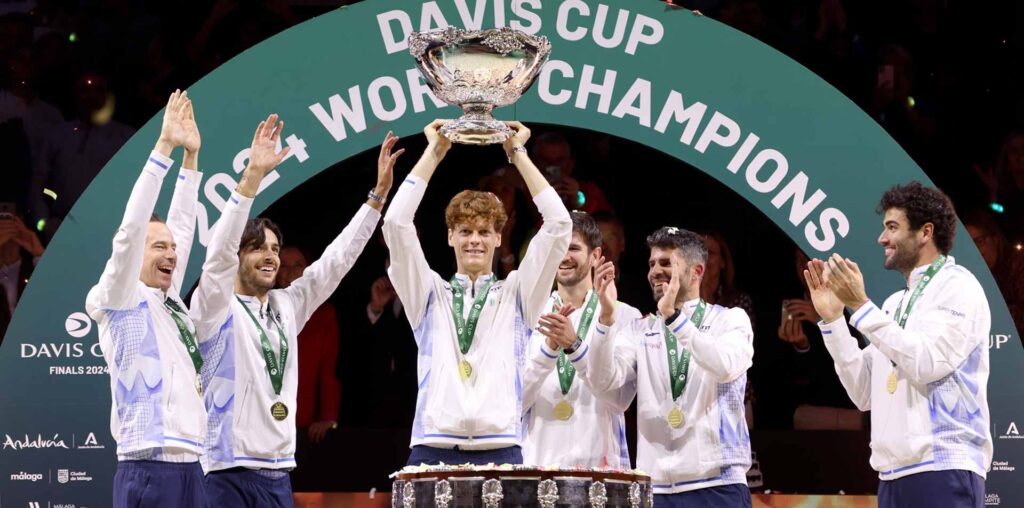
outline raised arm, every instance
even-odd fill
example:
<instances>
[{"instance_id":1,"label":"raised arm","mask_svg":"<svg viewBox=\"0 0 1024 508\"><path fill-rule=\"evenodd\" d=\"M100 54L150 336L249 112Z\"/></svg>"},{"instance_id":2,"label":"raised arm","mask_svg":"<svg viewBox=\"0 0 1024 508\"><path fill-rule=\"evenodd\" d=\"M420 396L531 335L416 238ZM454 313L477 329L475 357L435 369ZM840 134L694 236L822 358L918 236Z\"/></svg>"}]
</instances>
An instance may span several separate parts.
<instances>
[{"instance_id":1,"label":"raised arm","mask_svg":"<svg viewBox=\"0 0 1024 508\"><path fill-rule=\"evenodd\" d=\"M815 308L822 320L818 324L826 347L833 359L838 376L852 402L862 411L871 410L871 396L872 346L861 350L858 341L850 333L843 313L845 306L827 286L824 277L824 263L820 260L811 260L804 271L804 277Z\"/></svg>"},{"instance_id":2,"label":"raised arm","mask_svg":"<svg viewBox=\"0 0 1024 508\"><path fill-rule=\"evenodd\" d=\"M572 232L572 222L568 211L554 190L526 154L524 146L530 135L530 130L519 122L506 122L516 132L504 145L507 154L525 181L543 220L541 228L531 240L526 253L518 269L519 297L527 324L531 327L535 326L542 313L559 264L568 249Z\"/></svg>"},{"instance_id":3,"label":"raised arm","mask_svg":"<svg viewBox=\"0 0 1024 508\"><path fill-rule=\"evenodd\" d=\"M289 150L287 146L279 153L275 153L277 139L284 122L277 123L277 115L273 114L259 124L253 138L249 160L239 184L226 204L214 229L198 286L191 299L190 312L197 325L197 334L201 342L214 337L229 315L231 298L234 293L234 281L238 268L238 252L240 242L253 200L263 178L283 160Z\"/></svg>"},{"instance_id":4,"label":"raised arm","mask_svg":"<svg viewBox=\"0 0 1024 508\"><path fill-rule=\"evenodd\" d=\"M577 369L585 368L585 360L590 344L579 344L577 334L570 317L575 310L571 304L565 304L556 310L541 317L539 327L531 332L523 378L523 414L535 404L537 394L550 374L555 369L560 352L578 345L571 353L567 353L567 360Z\"/></svg>"},{"instance_id":5,"label":"raised arm","mask_svg":"<svg viewBox=\"0 0 1024 508\"><path fill-rule=\"evenodd\" d=\"M717 318L725 322L722 331L713 335L699 330L690 319L682 313L672 322L667 324L668 328L679 338L680 346L692 351L693 360L712 375L720 383L730 382L738 378L750 368L754 354L752 342L753 334L749 318L743 309L736 308L726 310Z\"/></svg>"},{"instance_id":6,"label":"raised arm","mask_svg":"<svg viewBox=\"0 0 1024 508\"><path fill-rule=\"evenodd\" d=\"M408 177L401 184L387 213L384 218L383 235L390 254L389 278L404 307L409 322L413 329L418 327L430 298L438 295L431 295L433 273L427 264L414 223L415 212L421 202L431 176L451 145L449 141L438 133L437 129L443 126L443 121L436 120L424 129L428 142L428 146Z\"/></svg>"},{"instance_id":7,"label":"raised arm","mask_svg":"<svg viewBox=\"0 0 1024 508\"><path fill-rule=\"evenodd\" d=\"M595 395L617 408L618 412L627 410L636 393L635 377L627 373L625 376L626 382L616 390L597 390L591 379L591 366L589 362L593 360L593 356L588 354L585 360L581 360L578 364L584 364L577 367L577 373ZM638 310L630 306L619 303L614 306L615 322L620 323L639 323L642 317ZM616 333L615 340L615 356L627 357L631 354L627 350L632 346L626 342L630 335L626 333ZM597 377L600 379L600 372Z\"/></svg>"},{"instance_id":8,"label":"raised arm","mask_svg":"<svg viewBox=\"0 0 1024 508\"><path fill-rule=\"evenodd\" d=\"M975 350L985 347L990 332L991 318L987 300L981 285L968 273L954 271L962 269L948 261L929 289L936 296L934 305L929 308L916 310L912 318L917 325L914 330L906 330L884 313L867 298L862 274L855 262L835 254L826 263L829 288L849 307L854 310L850 322L912 381L919 384L930 383L946 377L962 365Z\"/></svg>"},{"instance_id":9,"label":"raised arm","mask_svg":"<svg viewBox=\"0 0 1024 508\"><path fill-rule=\"evenodd\" d=\"M372 236L380 218L380 211L393 183L393 169L398 157L405 149L390 153L398 139L389 131L379 154L377 181L368 199L338 236L327 248L321 258L307 267L302 276L281 292L292 300L296 312L297 326L300 329L316 309L336 290L339 283L351 268Z\"/></svg>"},{"instance_id":10,"label":"raised arm","mask_svg":"<svg viewBox=\"0 0 1024 508\"><path fill-rule=\"evenodd\" d=\"M90 313L100 309L123 309L135 304L132 300L137 286L143 262L148 225L164 179L173 163L170 152L182 142L183 134L180 128L180 120L188 103L187 92L175 91L170 97L166 106L159 138L131 192L122 221L112 241L112 253L98 283L88 295L87 308Z\"/></svg>"},{"instance_id":11,"label":"raised arm","mask_svg":"<svg viewBox=\"0 0 1024 508\"><path fill-rule=\"evenodd\" d=\"M601 310L592 338L586 372L586 381L596 395L606 397L612 393L622 394L621 390L628 389L631 383L635 383L637 364L637 338L643 336L642 326L644 320L630 319L626 316L618 316L616 310L617 291L614 281L615 275L613 263L602 261L595 273L595 290L600 298ZM631 400L633 394L629 394L628 399Z\"/></svg>"},{"instance_id":12,"label":"raised arm","mask_svg":"<svg viewBox=\"0 0 1024 508\"><path fill-rule=\"evenodd\" d=\"M410 173L410 176L414 176L422 179L426 184L430 180L434 172L452 145L451 141L439 133L439 129L444 126L447 120L435 120L424 128L424 133L428 143L427 148ZM391 131L385 141L385 146L391 137ZM394 155L398 155L405 150L403 149ZM382 155L384 152L384 145L382 145Z\"/></svg>"},{"instance_id":13,"label":"raised arm","mask_svg":"<svg viewBox=\"0 0 1024 508\"><path fill-rule=\"evenodd\" d=\"M177 260L172 279L172 289L179 294L188 264L196 226L196 208L198 204L198 193L202 175L198 170L198 155L201 144L201 138L194 118L193 105L189 100L184 114L177 118L185 132L183 141L184 157L175 188L167 218L167 225L175 239Z\"/></svg>"}]
</instances>

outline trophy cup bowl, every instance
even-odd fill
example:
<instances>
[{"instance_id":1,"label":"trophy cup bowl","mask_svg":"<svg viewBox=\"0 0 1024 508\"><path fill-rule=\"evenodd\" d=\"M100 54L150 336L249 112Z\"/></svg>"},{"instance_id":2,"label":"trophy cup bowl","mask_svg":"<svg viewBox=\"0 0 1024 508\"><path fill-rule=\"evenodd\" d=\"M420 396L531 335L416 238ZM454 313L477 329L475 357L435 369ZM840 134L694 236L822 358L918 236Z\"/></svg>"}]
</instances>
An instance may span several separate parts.
<instances>
[{"instance_id":1,"label":"trophy cup bowl","mask_svg":"<svg viewBox=\"0 0 1024 508\"><path fill-rule=\"evenodd\" d=\"M450 26L446 29L428 32L414 32L409 37L409 49L428 86L439 99L463 110L464 115L441 128L440 133L455 143L484 145L503 142L514 134L508 126L492 117L492 109L515 103L529 88L550 54L550 43L545 36L533 36L507 27L469 31Z\"/></svg>"}]
</instances>

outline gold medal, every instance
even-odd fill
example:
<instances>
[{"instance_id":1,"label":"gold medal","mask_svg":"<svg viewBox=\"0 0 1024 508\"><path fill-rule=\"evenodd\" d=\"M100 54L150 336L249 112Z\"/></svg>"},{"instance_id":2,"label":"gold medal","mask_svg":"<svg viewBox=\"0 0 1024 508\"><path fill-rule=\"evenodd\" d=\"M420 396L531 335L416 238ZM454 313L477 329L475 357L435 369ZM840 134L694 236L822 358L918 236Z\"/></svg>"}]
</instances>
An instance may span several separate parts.
<instances>
[{"instance_id":1,"label":"gold medal","mask_svg":"<svg viewBox=\"0 0 1024 508\"><path fill-rule=\"evenodd\" d=\"M462 380L465 381L469 379L473 373L473 369L471 364L467 360L463 359L459 365L459 373Z\"/></svg>"},{"instance_id":2,"label":"gold medal","mask_svg":"<svg viewBox=\"0 0 1024 508\"><path fill-rule=\"evenodd\" d=\"M898 380L896 370L892 370L887 378L886 386L887 390L890 394L896 393Z\"/></svg>"},{"instance_id":3,"label":"gold medal","mask_svg":"<svg viewBox=\"0 0 1024 508\"><path fill-rule=\"evenodd\" d=\"M281 402L275 402L271 407L270 412L273 418L278 421L284 421L287 417L289 412L287 406Z\"/></svg>"},{"instance_id":4,"label":"gold medal","mask_svg":"<svg viewBox=\"0 0 1024 508\"><path fill-rule=\"evenodd\" d=\"M670 427L674 428L678 428L682 426L685 421L683 413L679 407L674 406L669 412L667 416L667 421Z\"/></svg>"},{"instance_id":5,"label":"gold medal","mask_svg":"<svg viewBox=\"0 0 1024 508\"><path fill-rule=\"evenodd\" d=\"M562 401L555 405L554 410L555 417L560 420L565 421L569 420L574 414L574 409L570 403L563 399Z\"/></svg>"}]
</instances>

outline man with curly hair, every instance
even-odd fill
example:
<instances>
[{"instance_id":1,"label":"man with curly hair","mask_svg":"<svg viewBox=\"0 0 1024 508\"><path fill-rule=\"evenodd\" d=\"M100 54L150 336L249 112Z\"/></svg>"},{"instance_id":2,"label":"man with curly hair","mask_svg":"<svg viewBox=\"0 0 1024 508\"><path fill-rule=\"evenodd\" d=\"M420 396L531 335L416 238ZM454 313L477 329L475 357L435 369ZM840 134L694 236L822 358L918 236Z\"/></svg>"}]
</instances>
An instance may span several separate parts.
<instances>
[{"instance_id":1,"label":"man with curly hair","mask_svg":"<svg viewBox=\"0 0 1024 508\"><path fill-rule=\"evenodd\" d=\"M948 255L953 245L957 217L950 199L942 192L915 182L894 186L885 193L876 211L885 216L878 242L884 249L884 267L904 274L906 287L894 293L879 308L867 296L858 264L835 253L827 261L811 260L805 273L814 306L823 320L819 323L826 347L834 359L839 377L853 402L863 411L872 411L871 466L880 473L879 507L931 506L980 508L985 502L984 480L993 455L987 398L989 371L988 339L991 321L990 310L983 289L974 276ZM868 339L871 345L861 351L843 319L844 305L853 310L848 322Z\"/></svg>"},{"instance_id":2,"label":"man with curly hair","mask_svg":"<svg viewBox=\"0 0 1024 508\"><path fill-rule=\"evenodd\" d=\"M528 157L525 146L531 131L517 121L508 123L515 133L504 144L505 153L521 174L543 219L543 226L532 240L518 270L512 271L505 280L497 280L492 271L494 251L501 243L501 231L508 217L494 194L466 190L451 199L445 212L449 245L453 248L458 271L447 281L428 266L412 219L434 171L452 144L437 131L445 122L436 120L424 129L429 145L401 186L384 220L383 234L390 251L389 277L403 304L418 346L418 394L408 464L523 463L521 446L526 433L522 426L523 382L527 356L545 354L538 348L528 352L529 329L534 329L545 310L557 268L568 249L573 222L561 200Z\"/></svg>"}]
</instances>

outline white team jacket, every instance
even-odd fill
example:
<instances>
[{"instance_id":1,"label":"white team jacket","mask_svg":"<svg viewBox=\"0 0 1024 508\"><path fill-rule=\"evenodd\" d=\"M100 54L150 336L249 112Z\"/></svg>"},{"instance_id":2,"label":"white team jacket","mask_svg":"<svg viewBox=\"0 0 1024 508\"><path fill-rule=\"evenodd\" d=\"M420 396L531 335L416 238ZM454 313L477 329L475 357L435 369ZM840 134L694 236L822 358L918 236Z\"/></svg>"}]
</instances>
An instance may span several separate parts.
<instances>
[{"instance_id":1,"label":"white team jacket","mask_svg":"<svg viewBox=\"0 0 1024 508\"><path fill-rule=\"evenodd\" d=\"M201 453L206 432L206 412L195 384L197 374L174 321L164 305L164 298L173 299L184 310L179 294L194 235L199 184L203 175L195 171L183 171L179 173L166 222L176 243L177 264L172 276L172 286L165 294L158 289L145 286L139 279L143 262L148 224L165 177L174 161L152 151L130 195L122 222L114 238L112 254L99 281L88 293L86 307L88 314L98 323L99 343L110 373L112 399L111 432L116 442L119 460L141 459L175 461L195 461ZM196 330L187 316L182 316L192 331Z\"/></svg>"},{"instance_id":2,"label":"white team jacket","mask_svg":"<svg viewBox=\"0 0 1024 508\"><path fill-rule=\"evenodd\" d=\"M667 353L661 318L653 316L639 320L615 322L606 335L594 334L587 377L597 392L619 389L635 377L638 391L638 435L637 468L651 474L655 494L669 494L728 484L746 483L745 474L751 463L749 435L744 416L744 394L747 370L752 364L753 352L751 323L743 309L709 305L699 331L689 319L698 300L685 302L681 315L668 325L677 338L679 346L692 352L687 383L677 402L672 400ZM679 428L671 428L667 422L667 416L673 405L679 405L686 419ZM598 323L601 331L608 330Z\"/></svg>"},{"instance_id":3,"label":"white team jacket","mask_svg":"<svg viewBox=\"0 0 1024 508\"><path fill-rule=\"evenodd\" d=\"M472 364L474 373L468 381L463 382L457 370L460 357L457 335L452 316L452 292L450 284L427 265L412 219L428 185L423 179L410 175L399 188L384 220L383 233L391 255L390 278L402 302L418 346L418 394L411 444L470 449L490 449L522 444L524 436L522 425L523 375L529 331L544 312L557 267L567 250L571 234L571 218L554 190L547 188L533 199L543 218L543 225L531 242L519 269L510 273L507 279L493 283L479 319L474 340L466 358ZM459 280L465 289L464 313L468 316L472 300L487 278L481 276L471 288L468 277L460 275Z\"/></svg>"},{"instance_id":4,"label":"white team jacket","mask_svg":"<svg viewBox=\"0 0 1024 508\"><path fill-rule=\"evenodd\" d=\"M837 373L852 401L863 411L871 411L872 434L870 463L882 480L890 480L925 471L959 469L973 472L984 478L990 466L993 452L987 396L987 384L990 370L988 343L991 321L990 311L984 291L974 276L950 257L918 298L903 330L895 320L895 312L902 299L909 302L911 292L928 267L916 267L911 274L907 290L898 291L886 299L881 310L870 301L850 315L849 322L870 341L870 345L861 351L842 318L830 323L819 323L826 346L835 361ZM887 380L892 370L894 361L898 372L896 393L890 394L887 389Z\"/></svg>"},{"instance_id":5,"label":"white team jacket","mask_svg":"<svg viewBox=\"0 0 1024 508\"><path fill-rule=\"evenodd\" d=\"M592 337L601 333L597 328L601 307L598 302L592 324L581 347L567 358L577 370L568 394L563 396L557 370L558 351L549 349L543 335L534 331L531 335L524 386L524 414L527 436L523 451L525 464L538 466L559 465L565 467L612 467L631 468L626 440L624 414L636 391L635 380L627 383L622 389L603 393L598 398L590 387L587 365ZM634 321L641 318L640 312L630 305L619 302L615 310L615 321ZM567 400L573 407L573 414L566 422L556 418L554 408L561 400ZM576 309L570 317L574 328L578 326L585 309ZM548 309L552 308L557 293L553 293L547 304Z\"/></svg>"},{"instance_id":6,"label":"white team jacket","mask_svg":"<svg viewBox=\"0 0 1024 508\"><path fill-rule=\"evenodd\" d=\"M192 299L192 313L201 335L209 338L203 345L204 360L203 383L209 417L209 436L202 462L206 472L238 467L273 469L295 468L295 412L297 397L298 335L314 311L330 296L361 253L379 221L380 213L375 209L364 204L342 232L327 248L319 260L313 263L288 288L271 290L262 305L256 297L240 297L260 322L274 351L276 359L280 361L280 337L268 306L281 324L287 339L289 348L280 395L275 394L262 352L259 331L234 293L234 281L238 268L238 248L253 199L233 192L213 233L199 285ZM285 421L276 421L271 414L271 406L277 402L283 402L289 410Z\"/></svg>"}]
</instances>

